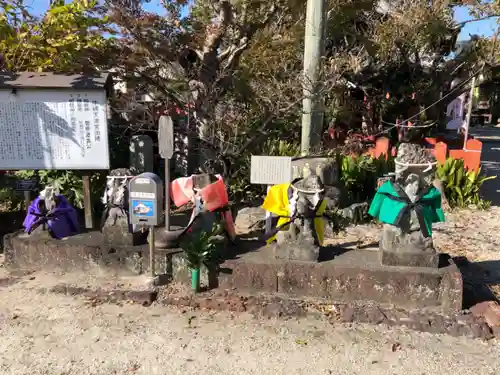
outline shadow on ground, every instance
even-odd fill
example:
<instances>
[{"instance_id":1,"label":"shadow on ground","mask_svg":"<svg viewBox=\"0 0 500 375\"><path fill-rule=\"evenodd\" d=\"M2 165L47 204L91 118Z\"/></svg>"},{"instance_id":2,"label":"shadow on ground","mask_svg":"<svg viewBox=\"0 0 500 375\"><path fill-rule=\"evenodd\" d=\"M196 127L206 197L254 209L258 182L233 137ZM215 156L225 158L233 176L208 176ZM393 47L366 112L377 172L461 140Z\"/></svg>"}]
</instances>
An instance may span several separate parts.
<instances>
[{"instance_id":1,"label":"shadow on ground","mask_svg":"<svg viewBox=\"0 0 500 375\"><path fill-rule=\"evenodd\" d=\"M22 228L22 224L25 216L25 211L15 211L13 212L0 212L0 253L4 252L3 251L3 238L6 234L14 232Z\"/></svg>"},{"instance_id":2,"label":"shadow on ground","mask_svg":"<svg viewBox=\"0 0 500 375\"><path fill-rule=\"evenodd\" d=\"M498 296L493 292L492 287L494 287L500 283L500 261L471 262L465 257L456 257L452 258L459 268L463 279L463 308L467 309L476 304L481 302L494 300L498 301Z\"/></svg>"},{"instance_id":3,"label":"shadow on ground","mask_svg":"<svg viewBox=\"0 0 500 375\"><path fill-rule=\"evenodd\" d=\"M500 206L500 128L492 127L486 127L482 128L475 128L471 129L471 134L483 143L483 147L481 155L481 166L484 173L489 176L497 176L497 178L492 180L486 181L482 187L482 195L484 199L491 201L493 206Z\"/></svg>"}]
</instances>

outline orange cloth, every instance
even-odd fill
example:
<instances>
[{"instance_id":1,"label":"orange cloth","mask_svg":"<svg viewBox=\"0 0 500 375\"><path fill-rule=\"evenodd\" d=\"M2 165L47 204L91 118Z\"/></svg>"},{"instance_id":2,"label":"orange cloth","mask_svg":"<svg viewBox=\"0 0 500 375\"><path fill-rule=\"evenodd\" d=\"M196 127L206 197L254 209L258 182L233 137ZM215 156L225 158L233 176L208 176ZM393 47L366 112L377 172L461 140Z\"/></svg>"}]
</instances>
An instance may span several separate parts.
<instances>
[{"instance_id":1,"label":"orange cloth","mask_svg":"<svg viewBox=\"0 0 500 375\"><path fill-rule=\"evenodd\" d=\"M171 182L170 189L170 195L175 205L179 207L184 205L191 201L196 204L197 197L201 197L204 207L211 212L227 207L229 203L227 188L221 176L217 175L217 181L204 187L199 192L195 192L193 188L193 177L181 177ZM232 240L236 237L234 222L231 211L229 210L222 212L222 217L224 221L226 229ZM195 218L198 213L195 208L192 213L191 222Z\"/></svg>"}]
</instances>

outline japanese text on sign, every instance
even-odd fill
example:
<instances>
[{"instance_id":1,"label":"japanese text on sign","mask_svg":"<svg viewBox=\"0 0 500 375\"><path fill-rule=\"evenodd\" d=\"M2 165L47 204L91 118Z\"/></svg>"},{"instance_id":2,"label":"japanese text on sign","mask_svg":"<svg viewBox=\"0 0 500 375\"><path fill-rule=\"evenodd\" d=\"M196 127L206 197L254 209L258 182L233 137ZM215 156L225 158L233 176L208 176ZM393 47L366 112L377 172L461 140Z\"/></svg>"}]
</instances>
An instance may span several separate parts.
<instances>
[{"instance_id":1,"label":"japanese text on sign","mask_svg":"<svg viewBox=\"0 0 500 375\"><path fill-rule=\"evenodd\" d=\"M83 91L69 90L28 90L20 89L14 94L9 90L0 90L0 170L31 169L109 169L109 152L107 130L106 97L104 91L90 90Z\"/></svg>"},{"instance_id":2,"label":"japanese text on sign","mask_svg":"<svg viewBox=\"0 0 500 375\"><path fill-rule=\"evenodd\" d=\"M259 156L251 155L251 184L257 184L272 185L291 182L292 176L292 170L291 157L269 156Z\"/></svg>"}]
</instances>

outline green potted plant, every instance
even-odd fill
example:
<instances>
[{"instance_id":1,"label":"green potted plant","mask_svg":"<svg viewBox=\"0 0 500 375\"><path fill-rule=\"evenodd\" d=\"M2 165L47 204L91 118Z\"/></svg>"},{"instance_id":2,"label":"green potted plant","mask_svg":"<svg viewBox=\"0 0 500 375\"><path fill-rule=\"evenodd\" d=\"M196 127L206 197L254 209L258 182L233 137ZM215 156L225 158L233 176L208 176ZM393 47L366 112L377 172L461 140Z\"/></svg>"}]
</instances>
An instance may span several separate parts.
<instances>
[{"instance_id":1,"label":"green potted plant","mask_svg":"<svg viewBox=\"0 0 500 375\"><path fill-rule=\"evenodd\" d=\"M213 273L214 268L217 267L221 259L219 248L213 238L218 235L220 230L219 226L214 226L214 228L211 232L203 231L190 236L188 238L183 244L182 248L183 248L186 258L188 267L191 271L191 281L192 289L197 293L200 289L200 271L202 266L205 265L209 271Z\"/></svg>"}]
</instances>

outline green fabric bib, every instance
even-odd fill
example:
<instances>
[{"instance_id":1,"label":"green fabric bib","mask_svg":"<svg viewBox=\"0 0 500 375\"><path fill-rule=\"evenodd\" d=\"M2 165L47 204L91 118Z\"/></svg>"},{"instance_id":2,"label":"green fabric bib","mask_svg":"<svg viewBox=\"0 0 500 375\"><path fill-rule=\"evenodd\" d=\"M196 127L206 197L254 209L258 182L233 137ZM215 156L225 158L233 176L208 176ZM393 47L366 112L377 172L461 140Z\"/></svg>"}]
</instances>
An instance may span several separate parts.
<instances>
[{"instance_id":1,"label":"green fabric bib","mask_svg":"<svg viewBox=\"0 0 500 375\"><path fill-rule=\"evenodd\" d=\"M386 181L378 190L370 206L368 213L382 222L388 224L398 226L402 218L409 214L413 209L417 214L422 232L426 238L432 235L432 223L445 221L444 214L441 207L441 193L433 186L426 190L422 196L418 197L416 202L413 204L402 188L398 185L391 181Z\"/></svg>"}]
</instances>

